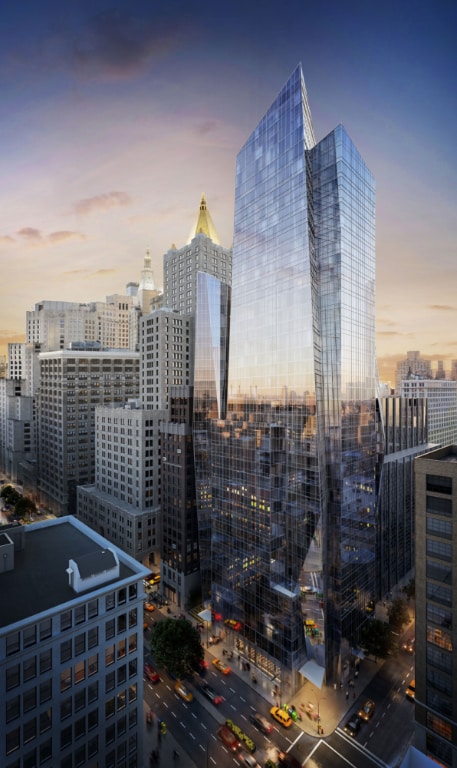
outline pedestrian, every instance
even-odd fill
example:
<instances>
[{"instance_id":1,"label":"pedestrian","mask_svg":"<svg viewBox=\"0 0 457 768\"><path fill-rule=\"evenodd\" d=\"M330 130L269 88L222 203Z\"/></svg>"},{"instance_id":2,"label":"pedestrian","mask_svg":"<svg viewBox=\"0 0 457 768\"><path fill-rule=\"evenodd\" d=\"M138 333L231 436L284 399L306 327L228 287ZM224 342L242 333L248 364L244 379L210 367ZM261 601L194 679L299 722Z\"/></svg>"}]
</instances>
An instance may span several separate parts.
<instances>
[{"instance_id":1,"label":"pedestrian","mask_svg":"<svg viewBox=\"0 0 457 768\"><path fill-rule=\"evenodd\" d=\"M346 700L350 699L349 698L349 689L347 689L346 692Z\"/></svg>"},{"instance_id":2,"label":"pedestrian","mask_svg":"<svg viewBox=\"0 0 457 768\"><path fill-rule=\"evenodd\" d=\"M334 691L335 691L337 690L337 686L336 682L334 682L333 687Z\"/></svg>"}]
</instances>

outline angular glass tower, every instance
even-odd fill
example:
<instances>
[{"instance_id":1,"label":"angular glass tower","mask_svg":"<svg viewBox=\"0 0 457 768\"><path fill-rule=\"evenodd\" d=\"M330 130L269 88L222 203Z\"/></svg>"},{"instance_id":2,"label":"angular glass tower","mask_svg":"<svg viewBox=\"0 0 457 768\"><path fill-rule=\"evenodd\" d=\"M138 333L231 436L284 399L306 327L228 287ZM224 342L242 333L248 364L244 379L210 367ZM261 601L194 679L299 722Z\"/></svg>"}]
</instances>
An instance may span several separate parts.
<instances>
[{"instance_id":1,"label":"angular glass tower","mask_svg":"<svg viewBox=\"0 0 457 768\"><path fill-rule=\"evenodd\" d=\"M374 179L341 125L316 145L302 72L299 65L238 155L237 164L227 404L206 426L210 460L211 512L212 608L226 619L238 620L242 626L237 636L237 647L249 660L293 687L317 664L329 682L337 678L340 661L356 642L375 588L376 443ZM303 601L303 586L318 595ZM316 625L307 635L305 620Z\"/></svg>"}]
</instances>

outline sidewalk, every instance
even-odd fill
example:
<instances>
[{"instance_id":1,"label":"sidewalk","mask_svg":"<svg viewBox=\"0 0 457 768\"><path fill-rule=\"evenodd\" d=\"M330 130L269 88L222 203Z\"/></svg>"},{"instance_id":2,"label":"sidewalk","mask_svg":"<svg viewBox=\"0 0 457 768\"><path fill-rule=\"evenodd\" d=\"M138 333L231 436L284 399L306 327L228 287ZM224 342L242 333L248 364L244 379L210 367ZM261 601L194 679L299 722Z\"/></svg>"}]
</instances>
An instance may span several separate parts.
<instances>
[{"instance_id":1,"label":"sidewalk","mask_svg":"<svg viewBox=\"0 0 457 768\"><path fill-rule=\"evenodd\" d=\"M244 661L242 655L239 661L235 645L236 634L223 628L217 633L225 635L224 640L216 645L210 645L207 651L215 658L220 658L228 662L233 672L267 701L270 706L282 706L286 703L302 713L302 720L297 720L296 725L307 734L319 738L333 732L343 719L351 713L356 706L360 707L363 703L359 699L370 682L384 664L384 659L365 658L360 661L357 668L348 666L342 673L342 685L317 687L308 680L288 701L278 698L274 691L275 683L259 669L255 668L251 665L250 671L243 669ZM412 622L402 630L402 637L410 629ZM254 672L257 682L253 682L251 676ZM322 728L318 734L318 722ZM377 618L384 618L376 612ZM228 654L224 658L223 650ZM233 658L229 657L233 651Z\"/></svg>"},{"instance_id":2,"label":"sidewalk","mask_svg":"<svg viewBox=\"0 0 457 768\"><path fill-rule=\"evenodd\" d=\"M215 645L204 643L205 651L215 658L220 658L229 663L233 673L237 675L271 706L282 706L287 703L302 714L302 719L296 721L296 725L305 733L318 739L330 735L342 721L357 707L363 704L363 692L367 686L383 665L385 660L368 658L361 660L357 668L348 666L342 673L342 686L323 686L321 690L308 681L293 695L290 701L279 699L274 690L276 683L260 670L251 665L250 670L245 669L246 660L241 655L240 659L235 647L236 633L221 625L217 630L217 634L222 635L224 639ZM169 733L161 739L162 762L150 765L173 766L173 749L179 750L179 746ZM148 757L151 749L157 748L158 740L157 733L153 732L149 734L145 731L145 756ZM382 603L377 605L376 612L377 618L384 619L385 607ZM178 617L182 612L180 608L172 607L172 616ZM192 623L196 623L195 615L189 612L188 617ZM410 629L412 622L403 629L402 636ZM146 743L148 736L152 745L147 751ZM161 608L163 616L170 617L165 608ZM186 765L190 768L197 768L190 760ZM149 763L145 760L144 768L149 768ZM255 672L256 684L251 678Z\"/></svg>"}]
</instances>

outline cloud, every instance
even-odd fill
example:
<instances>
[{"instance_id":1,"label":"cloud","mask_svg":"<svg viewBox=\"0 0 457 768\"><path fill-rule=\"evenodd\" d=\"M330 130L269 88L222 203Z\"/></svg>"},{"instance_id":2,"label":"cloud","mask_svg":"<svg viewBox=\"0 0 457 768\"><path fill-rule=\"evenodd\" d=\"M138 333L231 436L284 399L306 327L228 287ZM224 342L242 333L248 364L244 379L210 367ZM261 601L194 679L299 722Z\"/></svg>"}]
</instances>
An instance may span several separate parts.
<instances>
[{"instance_id":1,"label":"cloud","mask_svg":"<svg viewBox=\"0 0 457 768\"><path fill-rule=\"evenodd\" d=\"M87 78L120 80L133 77L143 71L150 61L177 47L177 33L179 22L171 16L168 25L165 19L160 19L159 14L153 14L152 18L141 18L138 14L134 16L125 10L110 9L88 19L78 40L74 42L71 54L71 64L77 75Z\"/></svg>"},{"instance_id":2,"label":"cloud","mask_svg":"<svg viewBox=\"0 0 457 768\"><path fill-rule=\"evenodd\" d=\"M413 335L410 333L404 333L397 331L377 331L376 335L378 336L389 337L407 337Z\"/></svg>"},{"instance_id":3,"label":"cloud","mask_svg":"<svg viewBox=\"0 0 457 768\"><path fill-rule=\"evenodd\" d=\"M74 270L64 271L62 274L67 277L70 276L84 275L87 274L88 270L82 269L76 269Z\"/></svg>"},{"instance_id":4,"label":"cloud","mask_svg":"<svg viewBox=\"0 0 457 768\"><path fill-rule=\"evenodd\" d=\"M92 274L88 276L90 277L96 277L114 274L118 271L117 270L113 268L109 268L111 269L100 269L95 272L91 273Z\"/></svg>"},{"instance_id":5,"label":"cloud","mask_svg":"<svg viewBox=\"0 0 457 768\"><path fill-rule=\"evenodd\" d=\"M219 122L209 120L199 124L195 126L196 133L202 136L206 136L208 134L217 130L220 126Z\"/></svg>"},{"instance_id":6,"label":"cloud","mask_svg":"<svg viewBox=\"0 0 457 768\"><path fill-rule=\"evenodd\" d=\"M47 235L43 234L39 229L31 227L26 227L17 231L17 234L25 240L29 244L33 246L55 245L70 240L85 240L86 236L80 232L64 230L52 232Z\"/></svg>"},{"instance_id":7,"label":"cloud","mask_svg":"<svg viewBox=\"0 0 457 768\"><path fill-rule=\"evenodd\" d=\"M429 304L428 309L442 311L456 311L457 307L456 306L446 305L430 305Z\"/></svg>"},{"instance_id":8,"label":"cloud","mask_svg":"<svg viewBox=\"0 0 457 768\"><path fill-rule=\"evenodd\" d=\"M84 240L87 238L84 234L74 231L61 230L63 231L57 231L49 234L48 241L52 243L59 243L64 241L77 239L78 240Z\"/></svg>"},{"instance_id":9,"label":"cloud","mask_svg":"<svg viewBox=\"0 0 457 768\"><path fill-rule=\"evenodd\" d=\"M83 215L91 214L96 211L106 211L118 207L126 206L131 203L131 199L127 193L119 191L106 192L99 195L77 201L74 205L73 210L76 214Z\"/></svg>"},{"instance_id":10,"label":"cloud","mask_svg":"<svg viewBox=\"0 0 457 768\"><path fill-rule=\"evenodd\" d=\"M17 234L25 239L30 242L35 244L41 241L42 239L41 233L38 229L30 227L26 227L19 230Z\"/></svg>"}]
</instances>

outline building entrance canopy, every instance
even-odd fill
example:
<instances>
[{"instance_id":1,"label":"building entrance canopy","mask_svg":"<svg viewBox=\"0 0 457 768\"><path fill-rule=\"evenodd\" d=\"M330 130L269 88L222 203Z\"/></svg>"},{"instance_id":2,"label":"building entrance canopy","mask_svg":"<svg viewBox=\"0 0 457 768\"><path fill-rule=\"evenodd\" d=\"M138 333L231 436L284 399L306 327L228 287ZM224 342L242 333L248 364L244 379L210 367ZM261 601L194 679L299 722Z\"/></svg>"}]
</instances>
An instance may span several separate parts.
<instances>
[{"instance_id":1,"label":"building entrance canopy","mask_svg":"<svg viewBox=\"0 0 457 768\"><path fill-rule=\"evenodd\" d=\"M325 669L319 665L313 660L309 660L299 670L300 674L307 678L313 684L320 689L322 688L325 673Z\"/></svg>"}]
</instances>

